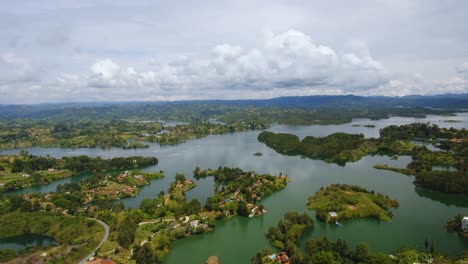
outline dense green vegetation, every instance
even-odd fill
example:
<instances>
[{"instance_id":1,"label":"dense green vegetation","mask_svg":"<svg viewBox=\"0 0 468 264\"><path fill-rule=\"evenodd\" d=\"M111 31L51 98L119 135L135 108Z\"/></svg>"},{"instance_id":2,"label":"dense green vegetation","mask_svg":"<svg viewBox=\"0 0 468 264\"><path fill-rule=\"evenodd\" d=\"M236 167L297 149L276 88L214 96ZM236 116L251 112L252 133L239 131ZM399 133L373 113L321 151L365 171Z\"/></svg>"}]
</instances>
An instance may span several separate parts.
<instances>
[{"instance_id":1,"label":"dense green vegetation","mask_svg":"<svg viewBox=\"0 0 468 264\"><path fill-rule=\"evenodd\" d=\"M335 133L325 137L319 138L308 136L301 140L296 136L291 134L279 133L278 134L268 131L264 131L257 136L259 141L276 150L277 152L288 155L300 155L315 159L319 159L344 165L348 161L356 161L370 153L375 153L378 149L376 140L370 139L365 139L362 134L357 135L353 134L339 133Z\"/></svg>"},{"instance_id":2,"label":"dense green vegetation","mask_svg":"<svg viewBox=\"0 0 468 264\"><path fill-rule=\"evenodd\" d=\"M24 151L18 155L0 156L0 165L2 169L0 171L0 190L5 191L23 188L35 184L47 184L55 180L87 172L102 172L107 171L132 169L154 165L158 163L157 157L143 157L139 156L131 157L119 157L108 159L103 159L99 157L94 158L86 156L65 157L61 158L43 157L30 155Z\"/></svg>"},{"instance_id":3,"label":"dense green vegetation","mask_svg":"<svg viewBox=\"0 0 468 264\"><path fill-rule=\"evenodd\" d=\"M274 247L285 252L274 254L271 249L263 249L258 251L256 255L252 258L251 264L275 264L284 263L285 254L290 263L299 264L331 264L354 263L370 264L429 263L464 263L465 259L460 259L455 262L441 255L436 250L433 242L429 245L428 239L424 242L425 252L409 248L401 248L392 253L392 255L375 253L370 252L368 245L364 244L358 244L354 250L349 245L346 241L339 239L336 241L332 241L325 237L317 238L312 238L306 241L304 248L299 247L298 242L300 237L305 231L313 228L313 220L306 214L302 214L295 212L288 212L276 227L271 227L265 235L270 241Z\"/></svg>"},{"instance_id":4,"label":"dense green vegetation","mask_svg":"<svg viewBox=\"0 0 468 264\"><path fill-rule=\"evenodd\" d=\"M51 236L60 243L59 247L46 251L49 253L46 258L45 262L50 263L72 263L87 255L90 251L98 245L104 234L103 228L96 222L83 217L66 216L52 213L40 212L25 212L15 211L0 216L0 237L8 237L30 233Z\"/></svg>"},{"instance_id":5,"label":"dense green vegetation","mask_svg":"<svg viewBox=\"0 0 468 264\"><path fill-rule=\"evenodd\" d=\"M177 144L184 142L185 140L205 137L211 135L245 131L257 129L263 129L267 128L267 125L254 123L234 122L235 123L225 124L201 123L190 124L184 125L177 125L174 127L168 127L166 133L161 133L157 135L152 135L144 139L144 140L158 143L162 145L166 145Z\"/></svg>"},{"instance_id":6,"label":"dense green vegetation","mask_svg":"<svg viewBox=\"0 0 468 264\"><path fill-rule=\"evenodd\" d=\"M406 168L394 168L384 165L373 166L378 169L390 170L416 176L415 184L419 186L442 192L468 194L468 130L464 129L442 128L432 124L415 123L401 126L391 126L381 129L379 139L366 139L361 135L356 135L341 133L335 133L323 138L307 137L300 141L296 135L265 131L259 134L258 140L280 153L290 155L300 155L315 159L320 159L342 165L349 161L356 161L369 154L382 154L397 157L396 155L412 155L412 160ZM441 151L430 151L425 147L414 144L413 140L424 140L440 147ZM438 170L433 168L438 167L451 167L456 170Z\"/></svg>"},{"instance_id":7,"label":"dense green vegetation","mask_svg":"<svg viewBox=\"0 0 468 264\"><path fill-rule=\"evenodd\" d=\"M37 216L39 220L43 216L59 216L65 219L87 219L83 217L97 218L107 223L110 227L110 235L99 250L101 256L108 256L118 263L160 263L169 250L172 241L209 232L215 227L215 220L229 218L235 216L252 216L266 212L261 204L261 198L284 188L289 180L285 175L275 176L265 174L261 175L251 171L247 172L237 168L220 167L216 170L207 169L203 170L197 167L194 171L195 177L215 177L216 194L208 199L204 206L197 199L188 201L184 193L196 187L195 183L180 174L176 174L175 179L166 192L161 192L153 199L143 199L139 209L125 210L123 204L113 202L116 198L124 197L126 189L137 187L153 179L162 177L162 172L144 172L132 170L114 174L95 174L80 183L69 183L58 186L56 192L0 197L0 215L20 217L27 215L28 219ZM30 227L20 228L17 230L32 230L31 233L50 235L61 243L60 249L49 249L55 252L67 251L78 252L81 257L92 248L92 240L89 244L82 243L79 247L65 239L56 238L56 233L38 230L32 223ZM16 253L7 250L0 252L0 259L10 259L16 257ZM7 232L0 228L0 237L13 235L12 231ZM79 232L90 232L78 227L75 239L83 237ZM55 226L46 223L39 221L46 226ZM51 258L62 254L50 254ZM67 243L74 246L61 247ZM117 196L111 194L118 190ZM27 258L35 258L34 254ZM75 226L71 224L70 231ZM32 250L38 252L38 247ZM115 189L120 186L124 189ZM77 247L71 251L71 247Z\"/></svg>"},{"instance_id":8,"label":"dense green vegetation","mask_svg":"<svg viewBox=\"0 0 468 264\"><path fill-rule=\"evenodd\" d=\"M392 126L385 128L381 131L381 136L390 141L398 138L402 138L407 140L428 138L434 144L440 147L441 151L430 151L425 148L415 148L409 153L412 157L412 161L408 164L407 168L395 168L384 165L376 165L374 168L394 171L415 176L415 184L422 187L442 192L451 193L468 194L468 131L464 129L459 130L451 128L451 129L440 128L436 125L424 124L413 124L401 126ZM435 166L453 168L452 170L443 170L435 169Z\"/></svg>"},{"instance_id":9,"label":"dense green vegetation","mask_svg":"<svg viewBox=\"0 0 468 264\"><path fill-rule=\"evenodd\" d=\"M163 128L161 124L156 122L132 122L120 120L100 121L94 121L79 119L68 119L66 120L54 120L50 121L36 120L13 120L3 124L4 128L0 133L0 148L12 148L38 146L55 147L68 147L72 148L85 147L96 147L107 148L111 147L134 148L142 148L148 146L139 142L135 142L130 140L144 140L144 135L160 133Z\"/></svg>"},{"instance_id":10,"label":"dense green vegetation","mask_svg":"<svg viewBox=\"0 0 468 264\"><path fill-rule=\"evenodd\" d=\"M333 222L340 220L344 220L358 218L375 218L381 220L387 221L391 219L392 213L388 210L393 207L397 207L399 203L395 200L392 200L387 196L369 191L361 187L357 186L342 184L334 184L324 188L323 187L313 196L309 197L307 207L316 211L317 218L326 222ZM331 216L329 212L335 212L338 216Z\"/></svg>"},{"instance_id":11,"label":"dense green vegetation","mask_svg":"<svg viewBox=\"0 0 468 264\"><path fill-rule=\"evenodd\" d=\"M208 198L205 207L208 211L214 211L218 212L217 217L222 218L234 215L248 216L263 213L264 209L262 205L256 206L257 201L258 201L274 192L285 188L289 180L285 175L275 176L267 174L259 175L253 172L245 172L238 168L220 167L216 170L209 169L201 170L197 167L194 171L195 178L214 177L215 181L215 195Z\"/></svg>"},{"instance_id":12,"label":"dense green vegetation","mask_svg":"<svg viewBox=\"0 0 468 264\"><path fill-rule=\"evenodd\" d=\"M349 96L317 96L285 97L261 100L236 100L228 101L218 100L196 101L160 102L110 103L79 103L57 104L27 105L6 105L0 106L0 119L28 119L61 120L78 119L93 120L132 119L139 120L176 120L188 122L201 122L212 118L223 117L234 121L247 120L253 121L260 119L276 122L299 122L303 124L310 124L323 121L340 122L348 122L353 118L362 117L367 118L385 118L390 115L413 116L423 116L427 114L450 114L454 110L439 110L443 109L467 109L468 99L466 95L448 95L421 97L364 97L347 95Z\"/></svg>"},{"instance_id":13,"label":"dense green vegetation","mask_svg":"<svg viewBox=\"0 0 468 264\"><path fill-rule=\"evenodd\" d=\"M296 244L298 240L304 232L313 227L314 223L313 219L308 215L304 213L300 214L296 212L289 212L284 215L283 219L279 221L277 227L270 227L267 233L266 232L266 237L270 240L273 246L281 250L285 250L289 252L293 252L298 251ZM293 258L292 262L295 263Z\"/></svg>"},{"instance_id":14,"label":"dense green vegetation","mask_svg":"<svg viewBox=\"0 0 468 264\"><path fill-rule=\"evenodd\" d=\"M226 124L202 122L165 127L159 122L145 122L116 120L106 121L52 121L22 120L16 120L3 124L4 129L0 131L0 148L8 148L29 147L36 146L74 148L87 147L92 148L99 147L103 148L120 147L127 149L145 148L149 146L142 142L155 142L162 145L177 144L184 142L185 140L205 137L212 134L220 134L266 128L267 124L248 122L234 122Z\"/></svg>"}]
</instances>

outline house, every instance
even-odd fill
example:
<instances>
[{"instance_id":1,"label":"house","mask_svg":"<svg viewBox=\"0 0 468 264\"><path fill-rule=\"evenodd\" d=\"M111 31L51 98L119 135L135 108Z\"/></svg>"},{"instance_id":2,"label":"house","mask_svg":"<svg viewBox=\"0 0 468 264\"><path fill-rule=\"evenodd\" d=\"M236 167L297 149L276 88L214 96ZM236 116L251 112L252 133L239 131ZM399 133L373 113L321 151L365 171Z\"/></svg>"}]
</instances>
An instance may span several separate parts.
<instances>
[{"instance_id":1,"label":"house","mask_svg":"<svg viewBox=\"0 0 468 264\"><path fill-rule=\"evenodd\" d=\"M56 170L54 168L50 168L49 167L48 172L54 172Z\"/></svg>"},{"instance_id":2,"label":"house","mask_svg":"<svg viewBox=\"0 0 468 264\"><path fill-rule=\"evenodd\" d=\"M186 183L188 185L194 183L190 180L186 179L185 181L185 185Z\"/></svg>"},{"instance_id":3,"label":"house","mask_svg":"<svg viewBox=\"0 0 468 264\"><path fill-rule=\"evenodd\" d=\"M463 232L468 232L468 216L464 216L462 219L461 224L461 228Z\"/></svg>"},{"instance_id":4,"label":"house","mask_svg":"<svg viewBox=\"0 0 468 264\"><path fill-rule=\"evenodd\" d=\"M196 228L197 226L198 228L199 221L200 220L194 220L190 222L190 227Z\"/></svg>"},{"instance_id":5,"label":"house","mask_svg":"<svg viewBox=\"0 0 468 264\"><path fill-rule=\"evenodd\" d=\"M329 212L329 215L334 218L336 218L338 216L336 212Z\"/></svg>"},{"instance_id":6,"label":"house","mask_svg":"<svg viewBox=\"0 0 468 264\"><path fill-rule=\"evenodd\" d=\"M22 174L22 175L23 178L27 178L31 176L28 174Z\"/></svg>"}]
</instances>

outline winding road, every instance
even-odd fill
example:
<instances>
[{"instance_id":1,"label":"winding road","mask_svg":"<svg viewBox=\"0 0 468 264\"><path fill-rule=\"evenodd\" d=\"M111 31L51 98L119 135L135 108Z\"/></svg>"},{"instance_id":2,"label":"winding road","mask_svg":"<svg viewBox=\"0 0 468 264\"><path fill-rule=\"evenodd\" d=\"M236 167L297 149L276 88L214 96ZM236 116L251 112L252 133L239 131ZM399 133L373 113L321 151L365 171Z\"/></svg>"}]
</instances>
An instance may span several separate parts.
<instances>
[{"instance_id":1,"label":"winding road","mask_svg":"<svg viewBox=\"0 0 468 264\"><path fill-rule=\"evenodd\" d=\"M101 241L93 251L87 256L78 263L81 264L85 264L88 260L89 259L95 255L95 253L102 245L107 240L109 236L110 228L106 223L98 219L94 218L88 218L91 220L95 221L104 227L105 231L105 234L102 240Z\"/></svg>"}]
</instances>

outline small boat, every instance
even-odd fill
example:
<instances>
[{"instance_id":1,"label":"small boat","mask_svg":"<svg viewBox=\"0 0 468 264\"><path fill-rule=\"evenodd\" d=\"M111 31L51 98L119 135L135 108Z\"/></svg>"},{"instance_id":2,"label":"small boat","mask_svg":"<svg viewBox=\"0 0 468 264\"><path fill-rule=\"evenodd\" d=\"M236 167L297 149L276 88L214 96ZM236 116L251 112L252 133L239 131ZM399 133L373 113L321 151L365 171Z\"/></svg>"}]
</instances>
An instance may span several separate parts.
<instances>
[{"instance_id":1,"label":"small boat","mask_svg":"<svg viewBox=\"0 0 468 264\"><path fill-rule=\"evenodd\" d=\"M339 226L345 226L337 221L334 223Z\"/></svg>"}]
</instances>

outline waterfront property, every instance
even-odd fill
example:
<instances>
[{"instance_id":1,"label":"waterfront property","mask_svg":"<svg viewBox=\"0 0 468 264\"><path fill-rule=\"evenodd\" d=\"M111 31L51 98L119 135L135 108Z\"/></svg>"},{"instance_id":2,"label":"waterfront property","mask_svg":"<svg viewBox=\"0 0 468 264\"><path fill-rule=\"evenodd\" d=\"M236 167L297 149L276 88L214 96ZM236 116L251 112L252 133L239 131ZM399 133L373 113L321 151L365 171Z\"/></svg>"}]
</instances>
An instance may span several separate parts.
<instances>
[{"instance_id":1,"label":"waterfront property","mask_svg":"<svg viewBox=\"0 0 468 264\"><path fill-rule=\"evenodd\" d=\"M464 216L462 219L461 224L461 228L463 232L468 232L468 216Z\"/></svg>"}]
</instances>

